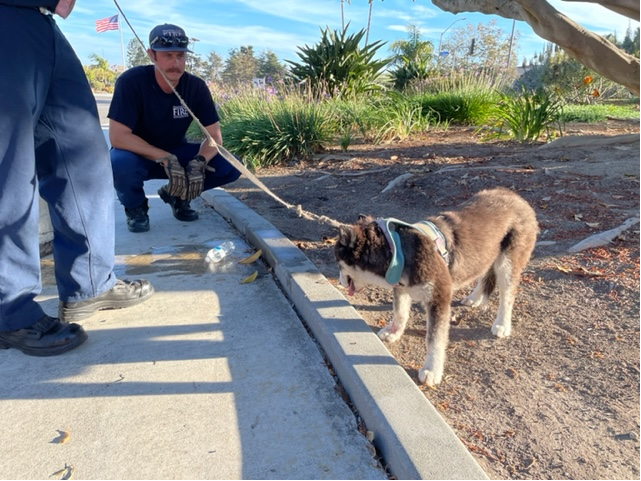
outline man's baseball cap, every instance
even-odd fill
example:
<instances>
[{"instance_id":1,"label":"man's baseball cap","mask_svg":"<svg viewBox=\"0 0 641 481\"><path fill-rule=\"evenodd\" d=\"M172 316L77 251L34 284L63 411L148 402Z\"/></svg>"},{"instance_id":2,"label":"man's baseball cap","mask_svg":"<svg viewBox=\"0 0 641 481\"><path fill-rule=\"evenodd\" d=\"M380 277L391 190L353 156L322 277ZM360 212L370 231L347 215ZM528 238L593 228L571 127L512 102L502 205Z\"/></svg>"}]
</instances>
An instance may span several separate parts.
<instances>
[{"instance_id":1,"label":"man's baseball cap","mask_svg":"<svg viewBox=\"0 0 641 481\"><path fill-rule=\"evenodd\" d=\"M183 29L175 25L167 24L155 26L151 31L149 37L149 44L151 49L155 51L177 51L193 53L192 51L187 48L189 44L189 39L186 35Z\"/></svg>"}]
</instances>

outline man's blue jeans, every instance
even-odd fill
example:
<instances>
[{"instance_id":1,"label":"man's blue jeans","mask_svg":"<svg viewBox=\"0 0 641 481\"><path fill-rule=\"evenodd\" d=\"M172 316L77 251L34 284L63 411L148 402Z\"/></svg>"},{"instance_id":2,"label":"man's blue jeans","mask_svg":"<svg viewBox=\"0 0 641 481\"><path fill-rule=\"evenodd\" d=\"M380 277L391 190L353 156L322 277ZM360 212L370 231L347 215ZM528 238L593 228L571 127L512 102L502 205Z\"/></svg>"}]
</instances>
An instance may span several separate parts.
<instances>
[{"instance_id":1,"label":"man's blue jeans","mask_svg":"<svg viewBox=\"0 0 641 481\"><path fill-rule=\"evenodd\" d=\"M144 181L152 179L168 179L162 165L126 150L112 148L110 152L114 179L114 184L118 198L125 208L132 209L139 207L145 202L146 198L144 191ZM224 159L222 155L218 154L210 160L208 165L214 168L215 172L205 171L204 191L206 190L225 185L236 180L240 177L240 172ZM198 154L200 144L187 143L169 151L178 158L180 163L184 166Z\"/></svg>"}]
</instances>

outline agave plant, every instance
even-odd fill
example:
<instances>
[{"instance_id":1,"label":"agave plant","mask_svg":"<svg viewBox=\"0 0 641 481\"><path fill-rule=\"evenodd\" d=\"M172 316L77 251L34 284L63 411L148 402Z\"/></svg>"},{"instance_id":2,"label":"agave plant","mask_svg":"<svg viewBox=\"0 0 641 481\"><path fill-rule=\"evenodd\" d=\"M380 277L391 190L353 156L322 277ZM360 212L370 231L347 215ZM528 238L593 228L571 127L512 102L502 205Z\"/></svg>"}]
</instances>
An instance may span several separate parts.
<instances>
[{"instance_id":1,"label":"agave plant","mask_svg":"<svg viewBox=\"0 0 641 481\"><path fill-rule=\"evenodd\" d=\"M364 28L355 34L347 34L349 24L341 31L330 31L329 27L321 30L321 39L319 43L313 46L299 47L297 54L302 61L298 62L286 60L290 65L290 69L293 79L300 84L308 84L319 96L324 94L334 97L347 97L382 89L383 69L390 63L388 59L374 60L377 50L386 43L379 41L359 47L365 33Z\"/></svg>"}]
</instances>

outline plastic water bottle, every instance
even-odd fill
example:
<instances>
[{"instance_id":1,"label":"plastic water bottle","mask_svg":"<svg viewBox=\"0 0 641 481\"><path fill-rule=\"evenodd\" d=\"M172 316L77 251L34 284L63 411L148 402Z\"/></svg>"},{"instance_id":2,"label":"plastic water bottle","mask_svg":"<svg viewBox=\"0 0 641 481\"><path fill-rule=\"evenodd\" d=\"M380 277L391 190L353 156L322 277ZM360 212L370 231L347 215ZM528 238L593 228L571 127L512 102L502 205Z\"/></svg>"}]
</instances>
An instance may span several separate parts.
<instances>
[{"instance_id":1,"label":"plastic water bottle","mask_svg":"<svg viewBox=\"0 0 641 481\"><path fill-rule=\"evenodd\" d=\"M235 244L231 241L226 241L210 250L209 251L206 256L206 261L209 263L218 263L221 261L235 249Z\"/></svg>"}]
</instances>

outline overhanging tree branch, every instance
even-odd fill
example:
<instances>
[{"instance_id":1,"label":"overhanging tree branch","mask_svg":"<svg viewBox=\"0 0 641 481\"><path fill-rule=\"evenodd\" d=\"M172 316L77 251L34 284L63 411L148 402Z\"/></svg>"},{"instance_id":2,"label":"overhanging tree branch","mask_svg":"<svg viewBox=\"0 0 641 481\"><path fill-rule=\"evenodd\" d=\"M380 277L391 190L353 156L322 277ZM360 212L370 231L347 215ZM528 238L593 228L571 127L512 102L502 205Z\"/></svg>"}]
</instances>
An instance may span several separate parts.
<instances>
[{"instance_id":1,"label":"overhanging tree branch","mask_svg":"<svg viewBox=\"0 0 641 481\"><path fill-rule=\"evenodd\" d=\"M441 9L452 13L473 12L496 15L512 19L524 21L529 24L537 35L559 46L572 57L588 68L611 80L628 88L636 95L640 95L640 80L639 59L624 52L604 38L587 30L561 13L544 0L432 0L433 4ZM592 0L592 3L599 4L611 10L631 18L639 19L639 4L634 0Z\"/></svg>"}]
</instances>

